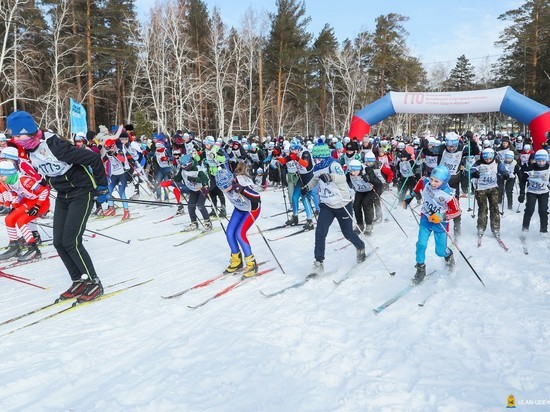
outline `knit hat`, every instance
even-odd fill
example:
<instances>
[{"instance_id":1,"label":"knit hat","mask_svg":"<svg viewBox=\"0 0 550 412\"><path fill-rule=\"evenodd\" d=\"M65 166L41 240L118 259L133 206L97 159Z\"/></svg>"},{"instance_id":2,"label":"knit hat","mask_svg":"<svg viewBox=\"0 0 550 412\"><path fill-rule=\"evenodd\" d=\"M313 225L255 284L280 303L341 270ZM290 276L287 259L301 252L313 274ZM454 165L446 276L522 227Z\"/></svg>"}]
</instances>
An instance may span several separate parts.
<instances>
[{"instance_id":1,"label":"knit hat","mask_svg":"<svg viewBox=\"0 0 550 412\"><path fill-rule=\"evenodd\" d=\"M216 175L215 177L216 183L216 184L219 188L223 190L228 188L232 186L233 178L233 177L232 173L225 169L220 169Z\"/></svg>"},{"instance_id":2,"label":"knit hat","mask_svg":"<svg viewBox=\"0 0 550 412\"><path fill-rule=\"evenodd\" d=\"M159 133L157 133L153 134L153 139L157 139L157 140L162 142L166 141L166 136L161 132Z\"/></svg>"},{"instance_id":3,"label":"knit hat","mask_svg":"<svg viewBox=\"0 0 550 412\"><path fill-rule=\"evenodd\" d=\"M9 147L4 148L0 154L0 159L2 159L19 160L19 154L17 148L16 148L12 146L7 146Z\"/></svg>"},{"instance_id":4,"label":"knit hat","mask_svg":"<svg viewBox=\"0 0 550 412\"><path fill-rule=\"evenodd\" d=\"M316 144L312 149L312 154L313 158L326 158L330 156L331 154L330 148L325 144Z\"/></svg>"},{"instance_id":5,"label":"knit hat","mask_svg":"<svg viewBox=\"0 0 550 412\"><path fill-rule=\"evenodd\" d=\"M9 133L13 136L24 135L22 134L28 135L36 133L39 130L34 120L30 114L24 111L17 111L10 114L7 118L7 126Z\"/></svg>"},{"instance_id":6,"label":"knit hat","mask_svg":"<svg viewBox=\"0 0 550 412\"><path fill-rule=\"evenodd\" d=\"M9 161L0 161L0 175L5 176L10 176L16 174L17 172L13 163Z\"/></svg>"}]
</instances>

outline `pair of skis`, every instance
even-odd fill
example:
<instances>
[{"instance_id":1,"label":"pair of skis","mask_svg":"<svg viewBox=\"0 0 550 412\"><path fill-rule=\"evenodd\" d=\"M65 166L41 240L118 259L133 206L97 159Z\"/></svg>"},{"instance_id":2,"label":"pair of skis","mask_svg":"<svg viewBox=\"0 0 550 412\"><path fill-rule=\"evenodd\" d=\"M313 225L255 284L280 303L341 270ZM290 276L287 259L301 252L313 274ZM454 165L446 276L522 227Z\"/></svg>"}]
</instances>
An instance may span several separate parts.
<instances>
[{"instance_id":1,"label":"pair of skis","mask_svg":"<svg viewBox=\"0 0 550 412\"><path fill-rule=\"evenodd\" d=\"M437 273L437 269L428 273L421 281L417 282L412 281L404 288L388 300L373 310L373 312L377 315L402 298L418 286L424 282L430 277ZM427 299L420 305L423 306Z\"/></svg>"},{"instance_id":2,"label":"pair of skis","mask_svg":"<svg viewBox=\"0 0 550 412\"><path fill-rule=\"evenodd\" d=\"M237 280L205 300L195 305L188 305L189 308L195 309L204 306L209 302L222 296L228 293L232 290L240 286L245 282L260 276L262 276L275 270L274 267L259 271L255 276L248 278L241 277ZM206 280L181 291L171 295L161 297L165 299L170 299L177 298L193 290L205 287L222 280L240 274L239 271L235 273L223 273L212 278ZM258 267L262 266L269 261L263 261L258 263Z\"/></svg>"},{"instance_id":3,"label":"pair of skis","mask_svg":"<svg viewBox=\"0 0 550 412\"><path fill-rule=\"evenodd\" d=\"M270 298L282 294L292 289L296 289L301 287L307 283L311 280L316 278L321 274L314 272L312 272L303 279L299 281L288 286L270 293L262 291L259 292L265 297ZM372 250L365 255L365 261L352 265L338 280L333 280L333 283L337 286L339 285L349 278L358 267L359 267L365 262L367 258L371 256L377 248ZM333 273L334 271L323 273L323 277Z\"/></svg>"},{"instance_id":4,"label":"pair of skis","mask_svg":"<svg viewBox=\"0 0 550 412\"><path fill-rule=\"evenodd\" d=\"M495 236L495 238L500 246L507 252L509 251L508 247L506 246L500 237L501 236ZM483 236L484 235L478 235L477 242L477 247L481 247Z\"/></svg>"},{"instance_id":5,"label":"pair of skis","mask_svg":"<svg viewBox=\"0 0 550 412\"><path fill-rule=\"evenodd\" d=\"M2 326L41 312L65 304L70 303L70 305L63 308L37 320L10 331L8 334L11 334L15 332L37 324L75 309L79 307L86 306L93 303L110 298L133 288L147 284L155 279L149 279L144 281L137 283L108 292L90 301L80 301L76 298L65 300L58 299L52 303L40 307L4 321L0 323L0 326ZM106 289L110 289L116 286L124 284L136 279L135 277L112 284L106 287Z\"/></svg>"}]
</instances>

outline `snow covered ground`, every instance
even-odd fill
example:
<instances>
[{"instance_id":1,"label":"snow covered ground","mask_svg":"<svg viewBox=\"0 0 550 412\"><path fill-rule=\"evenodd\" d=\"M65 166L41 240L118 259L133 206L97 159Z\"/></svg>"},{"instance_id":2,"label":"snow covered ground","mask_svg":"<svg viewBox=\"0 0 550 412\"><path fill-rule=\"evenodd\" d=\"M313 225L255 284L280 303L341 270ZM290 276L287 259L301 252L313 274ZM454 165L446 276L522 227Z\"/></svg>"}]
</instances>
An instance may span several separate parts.
<instances>
[{"instance_id":1,"label":"snow covered ground","mask_svg":"<svg viewBox=\"0 0 550 412\"><path fill-rule=\"evenodd\" d=\"M137 238L176 232L184 227L173 223L188 222L188 215L159 223L153 223L176 212L174 208L148 208L134 204L130 210L145 217L99 232L132 242L128 245L98 236L85 242L105 286L135 277L128 285L154 278L150 283L10 333L61 308L57 307L0 327L0 411L457 411L504 411L509 394L515 396L518 411L537 411L550 409L550 277L548 263L549 249L538 233L538 216L534 216L528 240L529 255L524 255L518 240L522 214L508 213L502 220L502 238L511 250L506 253L487 231L481 247L476 247L475 222L467 211L467 199L462 199L463 233L458 245L487 285L485 289L456 250L456 272L446 275L443 260L435 256L431 239L427 261L428 270L439 269L437 274L377 316L372 310L407 285L414 272L414 248L418 227L410 211L396 208L393 214L408 234L407 238L393 220L377 225L369 243L376 247L385 265L374 255L337 288L333 282L354 264L354 247L335 250L346 244L345 239L327 245L326 269L331 274L269 299L258 292L272 292L303 278L312 266L314 231L269 243L287 274L281 273L263 239L258 234L249 236L258 261L269 260L262 268L277 268L194 311L186 306L201 302L236 280L232 277L168 301L161 298L220 274L228 263L229 251L221 230L177 248L172 245L192 235L183 234L142 241ZM5 271L50 288L44 291L0 277L1 322L50 302L69 286L69 278L57 257ZM282 224L287 217L264 218L285 209L280 189L263 192L263 212L258 224L264 229ZM115 220L90 220L88 229L99 230ZM328 238L329 242L342 236L335 221ZM295 229L266 232L266 237L272 239ZM388 193L383 197L392 204L395 197ZM535 399L539 406L524 405ZM417 305L429 296L424 308ZM8 241L1 227L3 243ZM392 278L387 270L398 272Z\"/></svg>"}]
</instances>

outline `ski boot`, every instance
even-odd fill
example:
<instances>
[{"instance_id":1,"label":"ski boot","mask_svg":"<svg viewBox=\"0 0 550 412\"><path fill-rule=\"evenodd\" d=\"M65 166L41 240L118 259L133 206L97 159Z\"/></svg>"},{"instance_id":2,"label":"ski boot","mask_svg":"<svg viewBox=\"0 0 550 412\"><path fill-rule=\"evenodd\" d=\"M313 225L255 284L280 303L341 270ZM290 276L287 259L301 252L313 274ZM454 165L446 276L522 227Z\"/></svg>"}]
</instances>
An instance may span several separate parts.
<instances>
[{"instance_id":1,"label":"ski boot","mask_svg":"<svg viewBox=\"0 0 550 412\"><path fill-rule=\"evenodd\" d=\"M307 222L304 224L303 229L308 231L314 229L314 226L311 219L307 219Z\"/></svg>"},{"instance_id":2,"label":"ski boot","mask_svg":"<svg viewBox=\"0 0 550 412\"><path fill-rule=\"evenodd\" d=\"M206 232L211 231L213 230L213 226L211 221L210 220L206 220L202 223L204 223L204 228L202 229Z\"/></svg>"},{"instance_id":3,"label":"ski boot","mask_svg":"<svg viewBox=\"0 0 550 412\"><path fill-rule=\"evenodd\" d=\"M257 275L258 271L258 267L253 254L245 257L246 266L242 276L245 278L253 277L253 276Z\"/></svg>"},{"instance_id":4,"label":"ski boot","mask_svg":"<svg viewBox=\"0 0 550 412\"><path fill-rule=\"evenodd\" d=\"M185 232L194 231L198 229L198 224L195 220L194 222L192 222L187 226L184 229Z\"/></svg>"},{"instance_id":5,"label":"ski boot","mask_svg":"<svg viewBox=\"0 0 550 412\"><path fill-rule=\"evenodd\" d=\"M220 219L225 218L227 218L227 215L225 206L221 206L219 210L219 211L218 215Z\"/></svg>"},{"instance_id":6,"label":"ski boot","mask_svg":"<svg viewBox=\"0 0 550 412\"><path fill-rule=\"evenodd\" d=\"M41 236L40 236L39 232L35 230L31 232L33 236L34 240L37 245L40 245L42 242Z\"/></svg>"},{"instance_id":7,"label":"ski boot","mask_svg":"<svg viewBox=\"0 0 550 412\"><path fill-rule=\"evenodd\" d=\"M37 243L33 241L34 242L27 243L26 246L27 250L16 259L20 262L23 262L41 258L41 252L38 247Z\"/></svg>"},{"instance_id":8,"label":"ski boot","mask_svg":"<svg viewBox=\"0 0 550 412\"><path fill-rule=\"evenodd\" d=\"M97 277L92 279L84 282L84 289L80 295L77 299L78 302L87 302L97 298L103 294L103 288L101 282Z\"/></svg>"},{"instance_id":9,"label":"ski boot","mask_svg":"<svg viewBox=\"0 0 550 412\"><path fill-rule=\"evenodd\" d=\"M225 269L224 273L229 274L229 273L233 273L237 271L243 267L242 254L239 252L235 254L231 254L230 262L229 266Z\"/></svg>"},{"instance_id":10,"label":"ski boot","mask_svg":"<svg viewBox=\"0 0 550 412\"><path fill-rule=\"evenodd\" d=\"M313 264L313 267L311 273L306 277L313 278L319 276L319 275L324 273L324 262L322 261L315 260Z\"/></svg>"},{"instance_id":11,"label":"ski boot","mask_svg":"<svg viewBox=\"0 0 550 412\"><path fill-rule=\"evenodd\" d=\"M176 215L181 215L185 214L185 208L183 204L179 204L177 210Z\"/></svg>"},{"instance_id":12,"label":"ski boot","mask_svg":"<svg viewBox=\"0 0 550 412\"><path fill-rule=\"evenodd\" d=\"M59 300L63 300L70 299L80 296L83 291L84 291L85 287L85 281L83 280L73 280L73 282L71 286L64 292L60 295Z\"/></svg>"},{"instance_id":13,"label":"ski boot","mask_svg":"<svg viewBox=\"0 0 550 412\"><path fill-rule=\"evenodd\" d=\"M446 266L451 270L454 268L455 264L454 256L452 251L450 250L448 250L449 254L444 258L446 263Z\"/></svg>"},{"instance_id":14,"label":"ski boot","mask_svg":"<svg viewBox=\"0 0 550 412\"><path fill-rule=\"evenodd\" d=\"M426 265L423 263L417 263L415 266L417 270L416 271L415 275L412 281L413 284L417 284L419 283L425 278L426 274Z\"/></svg>"},{"instance_id":15,"label":"ski boot","mask_svg":"<svg viewBox=\"0 0 550 412\"><path fill-rule=\"evenodd\" d=\"M286 222L285 221L285 226L294 226L298 225L298 216L294 215Z\"/></svg>"},{"instance_id":16,"label":"ski boot","mask_svg":"<svg viewBox=\"0 0 550 412\"><path fill-rule=\"evenodd\" d=\"M107 211L104 212L103 216L107 217L111 216L115 216L116 214L116 212L114 206L109 206L107 210Z\"/></svg>"},{"instance_id":17,"label":"ski boot","mask_svg":"<svg viewBox=\"0 0 550 412\"><path fill-rule=\"evenodd\" d=\"M360 248L357 248L356 251L356 259L357 263L361 263L365 261L366 259L365 248L364 246Z\"/></svg>"},{"instance_id":18,"label":"ski boot","mask_svg":"<svg viewBox=\"0 0 550 412\"><path fill-rule=\"evenodd\" d=\"M131 217L130 216L129 209L124 209L124 211L121 221L130 220Z\"/></svg>"},{"instance_id":19,"label":"ski boot","mask_svg":"<svg viewBox=\"0 0 550 412\"><path fill-rule=\"evenodd\" d=\"M17 239L14 241L10 241L10 242L7 249L4 253L0 254L0 260L10 259L11 258L15 257L20 256L21 252L20 245Z\"/></svg>"}]
</instances>

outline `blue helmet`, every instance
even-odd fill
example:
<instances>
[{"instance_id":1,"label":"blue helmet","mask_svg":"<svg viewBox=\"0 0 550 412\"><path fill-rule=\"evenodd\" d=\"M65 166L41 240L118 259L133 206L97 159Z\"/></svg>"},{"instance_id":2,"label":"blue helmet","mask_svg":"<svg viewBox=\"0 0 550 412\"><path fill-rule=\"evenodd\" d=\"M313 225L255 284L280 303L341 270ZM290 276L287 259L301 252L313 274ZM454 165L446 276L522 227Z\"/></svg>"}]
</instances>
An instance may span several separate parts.
<instances>
[{"instance_id":1,"label":"blue helmet","mask_svg":"<svg viewBox=\"0 0 550 412\"><path fill-rule=\"evenodd\" d=\"M299 150L303 147L298 139L293 139L290 143L290 150Z\"/></svg>"},{"instance_id":2,"label":"blue helmet","mask_svg":"<svg viewBox=\"0 0 550 412\"><path fill-rule=\"evenodd\" d=\"M450 173L447 167L443 165L438 165L433 169L431 173L431 177L433 177L439 180L445 184L449 181L450 177Z\"/></svg>"},{"instance_id":3,"label":"blue helmet","mask_svg":"<svg viewBox=\"0 0 550 412\"><path fill-rule=\"evenodd\" d=\"M232 186L233 181L233 177L232 173L225 169L220 169L216 175L215 177L216 183L216 184L220 189L224 190Z\"/></svg>"}]
</instances>

